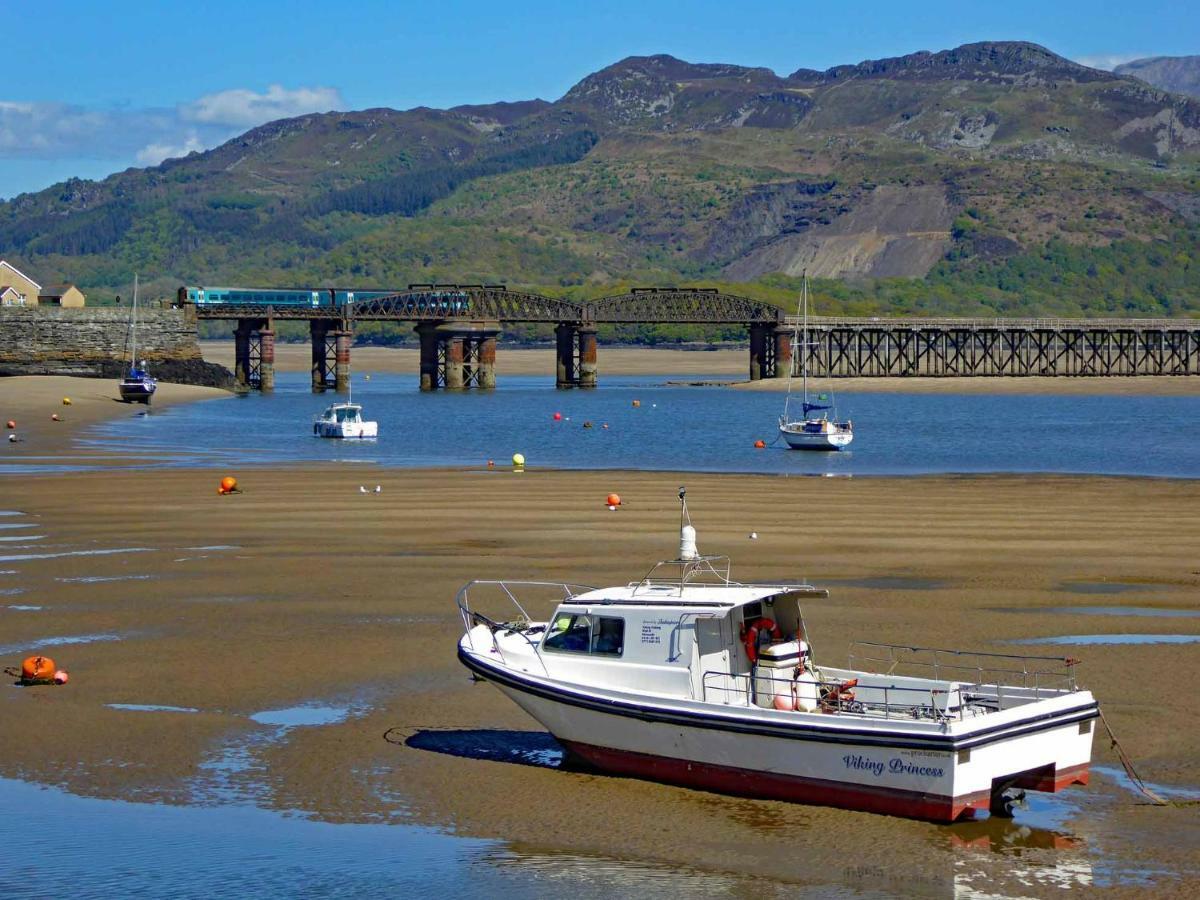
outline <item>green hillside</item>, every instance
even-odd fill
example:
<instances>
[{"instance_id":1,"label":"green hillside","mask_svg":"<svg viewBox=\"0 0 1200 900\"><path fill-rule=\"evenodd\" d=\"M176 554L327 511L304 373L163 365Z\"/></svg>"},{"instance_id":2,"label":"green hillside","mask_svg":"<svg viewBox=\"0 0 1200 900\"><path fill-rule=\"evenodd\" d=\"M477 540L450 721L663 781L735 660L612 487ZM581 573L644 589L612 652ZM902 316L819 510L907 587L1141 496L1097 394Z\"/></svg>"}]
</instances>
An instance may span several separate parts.
<instances>
[{"instance_id":1,"label":"green hillside","mask_svg":"<svg viewBox=\"0 0 1200 900\"><path fill-rule=\"evenodd\" d=\"M93 182L74 180L0 204L0 254L46 281L73 280L98 300L125 292L135 270L162 297L182 283L280 285L394 286L426 281L495 281L574 296L600 296L630 284L709 284L791 306L801 271L814 275L819 311L869 314L1200 315L1200 102L1124 77L1083 67L1029 43L985 43L792 75L730 65L695 65L665 56L630 58L585 78L561 99L434 110L373 110L305 116L264 125L216 149Z\"/></svg>"}]
</instances>

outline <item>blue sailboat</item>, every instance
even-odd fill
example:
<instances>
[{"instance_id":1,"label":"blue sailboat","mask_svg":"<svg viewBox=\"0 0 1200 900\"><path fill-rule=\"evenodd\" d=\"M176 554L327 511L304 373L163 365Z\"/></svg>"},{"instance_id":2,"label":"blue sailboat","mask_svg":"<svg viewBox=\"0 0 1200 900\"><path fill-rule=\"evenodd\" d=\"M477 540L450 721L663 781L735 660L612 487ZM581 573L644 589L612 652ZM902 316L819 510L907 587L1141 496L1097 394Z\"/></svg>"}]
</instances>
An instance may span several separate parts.
<instances>
[{"instance_id":1,"label":"blue sailboat","mask_svg":"<svg viewBox=\"0 0 1200 900\"><path fill-rule=\"evenodd\" d=\"M119 385L121 399L126 402L139 402L149 405L157 387L157 382L146 370L144 361L139 364L136 345L137 327L137 307L138 277L135 273L133 298L130 325L130 369Z\"/></svg>"}]
</instances>

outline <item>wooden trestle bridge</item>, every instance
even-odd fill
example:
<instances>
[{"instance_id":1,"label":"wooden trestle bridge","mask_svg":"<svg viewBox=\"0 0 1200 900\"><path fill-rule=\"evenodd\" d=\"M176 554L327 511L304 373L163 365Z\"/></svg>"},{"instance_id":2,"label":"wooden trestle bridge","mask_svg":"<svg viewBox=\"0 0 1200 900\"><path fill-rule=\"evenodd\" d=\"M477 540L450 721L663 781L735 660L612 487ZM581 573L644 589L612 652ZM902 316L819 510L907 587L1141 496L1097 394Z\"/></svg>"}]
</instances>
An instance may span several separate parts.
<instances>
[{"instance_id":1,"label":"wooden trestle bridge","mask_svg":"<svg viewBox=\"0 0 1200 900\"><path fill-rule=\"evenodd\" d=\"M350 349L356 321L412 321L420 340L421 390L495 387L496 338L506 323L554 323L558 387L594 387L597 382L597 326L605 324L728 324L746 326L749 334L749 379L784 377L800 368L799 350L808 354L808 371L835 377L1063 376L1200 375L1200 319L1112 319L810 318L807 327L770 304L705 288L642 288L583 304L507 289L504 285L422 284L400 290L203 288L180 287L177 302L194 310L197 318L235 320L235 373L240 384L268 391L274 386L274 321L306 319L311 327L313 391L348 388Z\"/></svg>"}]
</instances>

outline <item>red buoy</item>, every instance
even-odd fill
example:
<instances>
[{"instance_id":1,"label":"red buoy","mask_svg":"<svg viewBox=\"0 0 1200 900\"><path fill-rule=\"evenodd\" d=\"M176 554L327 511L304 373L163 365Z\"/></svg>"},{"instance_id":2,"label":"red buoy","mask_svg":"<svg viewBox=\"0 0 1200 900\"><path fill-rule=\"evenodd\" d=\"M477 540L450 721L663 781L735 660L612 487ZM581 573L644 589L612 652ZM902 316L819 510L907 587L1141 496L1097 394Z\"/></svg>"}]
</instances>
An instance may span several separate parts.
<instances>
[{"instance_id":1,"label":"red buoy","mask_svg":"<svg viewBox=\"0 0 1200 900\"><path fill-rule=\"evenodd\" d=\"M760 439L755 441L754 446L757 449L762 449L766 446L763 440Z\"/></svg>"},{"instance_id":2,"label":"red buoy","mask_svg":"<svg viewBox=\"0 0 1200 900\"><path fill-rule=\"evenodd\" d=\"M553 421L561 421L563 417L560 411L553 414Z\"/></svg>"}]
</instances>

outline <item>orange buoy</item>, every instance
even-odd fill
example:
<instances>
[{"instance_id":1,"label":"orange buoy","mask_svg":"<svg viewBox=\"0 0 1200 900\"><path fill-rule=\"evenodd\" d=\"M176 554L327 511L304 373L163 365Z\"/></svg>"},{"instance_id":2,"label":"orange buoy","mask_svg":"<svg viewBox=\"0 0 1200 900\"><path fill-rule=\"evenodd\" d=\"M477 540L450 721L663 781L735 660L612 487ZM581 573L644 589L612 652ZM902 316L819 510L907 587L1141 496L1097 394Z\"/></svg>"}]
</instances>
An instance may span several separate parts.
<instances>
[{"instance_id":1,"label":"orange buoy","mask_svg":"<svg viewBox=\"0 0 1200 900\"><path fill-rule=\"evenodd\" d=\"M218 490L218 494L225 494L240 493L236 478L229 476L225 476L221 481Z\"/></svg>"},{"instance_id":2,"label":"orange buoy","mask_svg":"<svg viewBox=\"0 0 1200 900\"><path fill-rule=\"evenodd\" d=\"M640 400L636 399L632 401L632 406L636 408L641 406L640 405Z\"/></svg>"},{"instance_id":3,"label":"orange buoy","mask_svg":"<svg viewBox=\"0 0 1200 900\"><path fill-rule=\"evenodd\" d=\"M760 439L755 441L754 446L757 449L762 449L766 446L763 440Z\"/></svg>"},{"instance_id":4,"label":"orange buoy","mask_svg":"<svg viewBox=\"0 0 1200 900\"><path fill-rule=\"evenodd\" d=\"M9 429L16 429L16 424L15 420L8 420L6 423L6 427Z\"/></svg>"},{"instance_id":5,"label":"orange buoy","mask_svg":"<svg viewBox=\"0 0 1200 900\"><path fill-rule=\"evenodd\" d=\"M25 683L46 683L53 680L56 668L52 659L42 656L34 656L25 659L22 664L21 673L21 681Z\"/></svg>"},{"instance_id":6,"label":"orange buoy","mask_svg":"<svg viewBox=\"0 0 1200 900\"><path fill-rule=\"evenodd\" d=\"M621 497L615 493L610 493L605 500L607 506L614 507L620 506L622 503Z\"/></svg>"}]
</instances>

